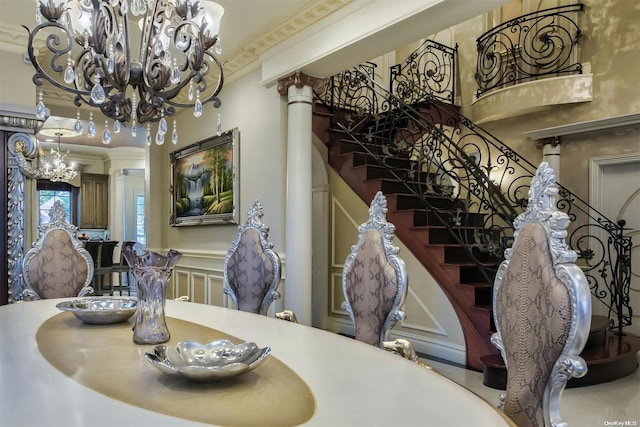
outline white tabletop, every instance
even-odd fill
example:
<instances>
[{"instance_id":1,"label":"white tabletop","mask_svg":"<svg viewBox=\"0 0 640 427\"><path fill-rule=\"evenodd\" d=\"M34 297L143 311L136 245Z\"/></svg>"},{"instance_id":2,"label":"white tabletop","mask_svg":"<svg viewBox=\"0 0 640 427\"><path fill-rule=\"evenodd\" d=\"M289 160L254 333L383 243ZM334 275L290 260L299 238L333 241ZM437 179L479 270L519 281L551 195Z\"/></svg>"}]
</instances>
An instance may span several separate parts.
<instances>
[{"instance_id":1,"label":"white tabletop","mask_svg":"<svg viewBox=\"0 0 640 427\"><path fill-rule=\"evenodd\" d=\"M441 375L388 352L329 332L273 318L212 306L185 302L167 301L166 315L206 326L272 349L272 354L294 371L307 383L316 400L316 412L306 425L329 426L504 426L508 424L498 411L484 400ZM39 327L45 320L60 312L55 306L60 300L45 300L0 306L0 426L172 426L201 425L149 411L110 398L80 384L56 369L41 355L35 337Z\"/></svg>"}]
</instances>

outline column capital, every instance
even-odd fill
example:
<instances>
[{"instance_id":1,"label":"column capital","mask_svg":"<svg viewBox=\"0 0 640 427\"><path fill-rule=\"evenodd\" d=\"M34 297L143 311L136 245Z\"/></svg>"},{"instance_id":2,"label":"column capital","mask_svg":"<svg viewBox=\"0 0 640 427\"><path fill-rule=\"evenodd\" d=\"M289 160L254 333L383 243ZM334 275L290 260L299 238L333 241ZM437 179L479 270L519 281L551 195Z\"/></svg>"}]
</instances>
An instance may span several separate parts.
<instances>
[{"instance_id":1,"label":"column capital","mask_svg":"<svg viewBox=\"0 0 640 427\"><path fill-rule=\"evenodd\" d=\"M535 147L539 149L543 148L545 146L549 145L554 148L560 145L561 141L559 136L551 136L553 137L548 137L537 139L535 141Z\"/></svg>"},{"instance_id":2,"label":"column capital","mask_svg":"<svg viewBox=\"0 0 640 427\"><path fill-rule=\"evenodd\" d=\"M15 132L36 133L41 129L44 123L44 120L36 118L35 115L9 111L0 111L0 130L3 130Z\"/></svg>"},{"instance_id":3,"label":"column capital","mask_svg":"<svg viewBox=\"0 0 640 427\"><path fill-rule=\"evenodd\" d=\"M287 95L289 87L293 85L297 88L301 88L304 86L311 86L314 92L319 93L323 92L325 86L324 79L310 76L300 71L297 71L287 77L282 78L278 80L277 90L280 95Z\"/></svg>"}]
</instances>

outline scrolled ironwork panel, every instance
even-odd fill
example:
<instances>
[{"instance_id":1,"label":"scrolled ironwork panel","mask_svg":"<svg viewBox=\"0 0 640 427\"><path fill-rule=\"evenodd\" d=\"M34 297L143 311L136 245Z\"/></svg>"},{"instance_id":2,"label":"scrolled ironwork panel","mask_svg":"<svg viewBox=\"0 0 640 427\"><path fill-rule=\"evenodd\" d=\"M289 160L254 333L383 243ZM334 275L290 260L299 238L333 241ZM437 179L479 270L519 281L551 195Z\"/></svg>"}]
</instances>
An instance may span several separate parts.
<instances>
[{"instance_id":1,"label":"scrolled ironwork panel","mask_svg":"<svg viewBox=\"0 0 640 427\"><path fill-rule=\"evenodd\" d=\"M577 46L582 33L574 16L585 9L583 3L554 8L550 8L527 14L508 21L486 32L477 39L477 64L475 77L478 86L477 97L491 90L546 76L555 75L582 74L582 66L577 59Z\"/></svg>"}]
</instances>

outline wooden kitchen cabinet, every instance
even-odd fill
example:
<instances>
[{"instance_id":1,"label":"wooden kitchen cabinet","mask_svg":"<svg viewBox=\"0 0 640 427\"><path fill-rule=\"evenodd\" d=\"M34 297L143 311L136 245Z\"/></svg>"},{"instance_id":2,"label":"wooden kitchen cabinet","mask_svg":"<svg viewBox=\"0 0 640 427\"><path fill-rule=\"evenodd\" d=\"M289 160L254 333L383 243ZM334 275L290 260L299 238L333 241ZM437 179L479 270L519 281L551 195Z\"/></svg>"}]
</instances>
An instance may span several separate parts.
<instances>
[{"instance_id":1,"label":"wooden kitchen cabinet","mask_svg":"<svg viewBox=\"0 0 640 427\"><path fill-rule=\"evenodd\" d=\"M80 197L80 228L104 229L108 229L108 204L109 176L97 174L82 174L81 180Z\"/></svg>"}]
</instances>

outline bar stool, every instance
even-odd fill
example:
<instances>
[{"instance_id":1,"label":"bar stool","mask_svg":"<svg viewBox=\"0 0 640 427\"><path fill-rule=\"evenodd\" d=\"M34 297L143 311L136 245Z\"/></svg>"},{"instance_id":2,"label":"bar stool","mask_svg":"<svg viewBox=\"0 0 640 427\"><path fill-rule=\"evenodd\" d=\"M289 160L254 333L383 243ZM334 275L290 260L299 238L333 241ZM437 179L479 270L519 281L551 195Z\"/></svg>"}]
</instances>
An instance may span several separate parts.
<instances>
[{"instance_id":1,"label":"bar stool","mask_svg":"<svg viewBox=\"0 0 640 427\"><path fill-rule=\"evenodd\" d=\"M134 283L134 279L129 266L123 255L125 248L134 246L137 242L133 241L125 241L122 245L119 263L112 266L112 272L117 273L118 275L118 284L113 283L111 286L111 292L118 290L121 296L124 290L129 297L131 294L131 288Z\"/></svg>"}]
</instances>

